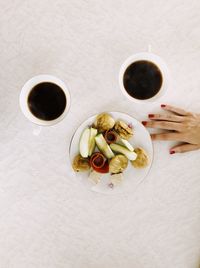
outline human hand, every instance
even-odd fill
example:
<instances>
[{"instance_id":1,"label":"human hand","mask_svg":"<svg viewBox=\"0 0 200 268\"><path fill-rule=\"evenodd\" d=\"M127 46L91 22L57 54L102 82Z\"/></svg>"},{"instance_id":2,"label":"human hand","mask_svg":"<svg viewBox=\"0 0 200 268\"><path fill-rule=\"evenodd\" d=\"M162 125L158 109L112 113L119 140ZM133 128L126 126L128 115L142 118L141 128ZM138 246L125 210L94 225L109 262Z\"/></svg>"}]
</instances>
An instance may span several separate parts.
<instances>
[{"instance_id":1,"label":"human hand","mask_svg":"<svg viewBox=\"0 0 200 268\"><path fill-rule=\"evenodd\" d=\"M168 111L171 113L159 114L149 114L148 116L151 121L142 121L143 125L150 128L157 128L167 130L166 132L155 134L151 134L152 140L171 140L176 141L183 142L183 144L175 146L170 149L170 154L186 152L194 150L200 149L200 114L197 114L185 111L185 110L168 105L161 104L161 108L166 111Z\"/></svg>"}]
</instances>

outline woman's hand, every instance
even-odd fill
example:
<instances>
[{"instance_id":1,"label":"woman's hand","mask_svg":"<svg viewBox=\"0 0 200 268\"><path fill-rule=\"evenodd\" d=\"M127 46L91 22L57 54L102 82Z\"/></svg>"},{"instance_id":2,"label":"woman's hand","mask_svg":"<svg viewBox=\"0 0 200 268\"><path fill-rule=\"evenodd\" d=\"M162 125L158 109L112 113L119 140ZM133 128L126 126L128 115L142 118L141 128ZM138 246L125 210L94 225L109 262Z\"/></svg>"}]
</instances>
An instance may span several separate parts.
<instances>
[{"instance_id":1,"label":"woman's hand","mask_svg":"<svg viewBox=\"0 0 200 268\"><path fill-rule=\"evenodd\" d=\"M143 125L150 128L157 128L167 130L167 131L162 133L156 134L151 134L152 140L170 140L183 142L183 144L174 147L170 149L170 154L179 153L200 149L200 114L197 114L185 111L185 110L168 105L161 104L161 106L165 111L169 111L171 113L159 114L149 114L150 121L142 121Z\"/></svg>"}]
</instances>

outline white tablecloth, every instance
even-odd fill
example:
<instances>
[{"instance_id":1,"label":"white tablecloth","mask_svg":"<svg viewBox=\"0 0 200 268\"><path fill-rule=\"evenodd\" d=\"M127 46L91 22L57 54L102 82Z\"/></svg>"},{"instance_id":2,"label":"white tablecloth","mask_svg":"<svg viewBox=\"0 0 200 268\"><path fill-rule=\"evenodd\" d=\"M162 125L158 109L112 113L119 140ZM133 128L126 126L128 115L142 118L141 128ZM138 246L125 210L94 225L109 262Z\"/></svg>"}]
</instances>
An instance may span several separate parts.
<instances>
[{"instance_id":1,"label":"white tablecloth","mask_svg":"<svg viewBox=\"0 0 200 268\"><path fill-rule=\"evenodd\" d=\"M68 157L68 148L71 136L80 123L92 114L105 110L126 112L140 120L145 120L148 113L159 111L160 103L169 103L200 113L200 1L170 0L166 1L156 0L125 1L119 0L76 0L44 0L40 1L26 0L0 0L0 7L0 125L0 268L158 268L197 268L199 264L200 250L200 151L179 155L169 155L168 150L173 143L158 142L154 144L155 155L152 169L144 183L134 192L108 196L95 193L84 188L71 172ZM52 74L62 79L71 90L72 104L69 115L58 125L43 129L39 136L33 136L33 125L21 114L18 103L19 94L23 85L30 77L43 73ZM152 44L152 51L165 59L172 73L173 83L166 95L155 103L141 105L132 103L124 98L119 89L118 80L118 72L121 64L130 55L147 49L148 44Z\"/></svg>"}]
</instances>

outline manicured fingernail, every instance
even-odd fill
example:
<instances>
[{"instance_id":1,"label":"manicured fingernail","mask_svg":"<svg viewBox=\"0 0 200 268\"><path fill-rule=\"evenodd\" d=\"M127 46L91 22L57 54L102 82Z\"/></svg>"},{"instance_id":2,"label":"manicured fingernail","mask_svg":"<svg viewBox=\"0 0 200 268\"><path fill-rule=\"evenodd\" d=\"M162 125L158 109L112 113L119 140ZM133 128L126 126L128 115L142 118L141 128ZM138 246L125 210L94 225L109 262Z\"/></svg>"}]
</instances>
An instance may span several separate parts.
<instances>
[{"instance_id":1,"label":"manicured fingernail","mask_svg":"<svg viewBox=\"0 0 200 268\"><path fill-rule=\"evenodd\" d=\"M149 118L153 118L154 116L154 114L149 114L148 116Z\"/></svg>"},{"instance_id":2,"label":"manicured fingernail","mask_svg":"<svg viewBox=\"0 0 200 268\"><path fill-rule=\"evenodd\" d=\"M163 108L167 106L165 104L161 104L162 109Z\"/></svg>"},{"instance_id":3,"label":"manicured fingernail","mask_svg":"<svg viewBox=\"0 0 200 268\"><path fill-rule=\"evenodd\" d=\"M175 154L175 151L173 150L169 152L171 153L169 154Z\"/></svg>"},{"instance_id":4,"label":"manicured fingernail","mask_svg":"<svg viewBox=\"0 0 200 268\"><path fill-rule=\"evenodd\" d=\"M145 126L147 123L147 121L142 121L142 124Z\"/></svg>"}]
</instances>

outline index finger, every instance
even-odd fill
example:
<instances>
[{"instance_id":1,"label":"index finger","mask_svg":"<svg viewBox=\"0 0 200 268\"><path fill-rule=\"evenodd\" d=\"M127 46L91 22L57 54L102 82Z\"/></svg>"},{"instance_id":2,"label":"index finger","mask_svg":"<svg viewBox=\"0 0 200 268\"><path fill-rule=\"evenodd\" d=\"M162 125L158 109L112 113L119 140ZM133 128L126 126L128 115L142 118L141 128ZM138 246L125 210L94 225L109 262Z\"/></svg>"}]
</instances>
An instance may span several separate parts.
<instances>
[{"instance_id":1,"label":"index finger","mask_svg":"<svg viewBox=\"0 0 200 268\"><path fill-rule=\"evenodd\" d=\"M184 116L192 114L190 112L186 111L183 109L169 105L163 104L161 104L161 108L163 108L163 109L177 114L180 115Z\"/></svg>"}]
</instances>

